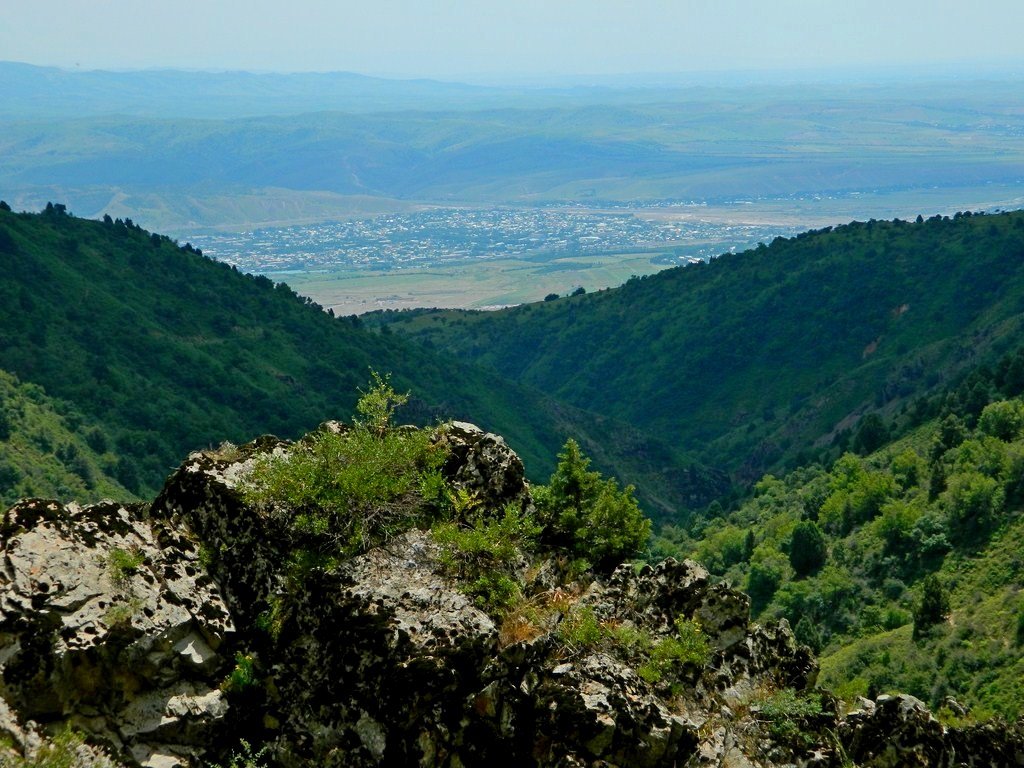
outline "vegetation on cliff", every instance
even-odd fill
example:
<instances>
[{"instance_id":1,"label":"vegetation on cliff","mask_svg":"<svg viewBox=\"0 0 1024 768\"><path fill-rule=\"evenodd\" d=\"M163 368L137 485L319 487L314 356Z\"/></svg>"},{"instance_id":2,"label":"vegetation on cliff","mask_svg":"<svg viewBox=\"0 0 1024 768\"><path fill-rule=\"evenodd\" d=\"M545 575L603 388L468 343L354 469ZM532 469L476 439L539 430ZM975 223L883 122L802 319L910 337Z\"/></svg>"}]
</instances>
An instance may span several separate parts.
<instances>
[{"instance_id":1,"label":"vegetation on cliff","mask_svg":"<svg viewBox=\"0 0 1024 768\"><path fill-rule=\"evenodd\" d=\"M63 500L93 501L106 497L130 499L132 494L111 477L119 462L105 432L67 404L50 398L39 385L22 382L12 375L0 370L0 502L5 508L23 497L51 497Z\"/></svg>"}]
</instances>

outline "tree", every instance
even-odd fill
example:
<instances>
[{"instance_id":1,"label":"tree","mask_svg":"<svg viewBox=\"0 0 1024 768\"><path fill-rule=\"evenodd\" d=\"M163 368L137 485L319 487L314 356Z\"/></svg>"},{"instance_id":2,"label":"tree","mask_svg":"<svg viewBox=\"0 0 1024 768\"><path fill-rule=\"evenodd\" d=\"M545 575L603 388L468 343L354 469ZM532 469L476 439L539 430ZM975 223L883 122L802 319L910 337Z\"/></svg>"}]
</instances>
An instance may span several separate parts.
<instances>
[{"instance_id":1,"label":"tree","mask_svg":"<svg viewBox=\"0 0 1024 768\"><path fill-rule=\"evenodd\" d=\"M560 298L558 293L549 293L544 297L544 301L547 302L556 300Z\"/></svg>"},{"instance_id":2,"label":"tree","mask_svg":"<svg viewBox=\"0 0 1024 768\"><path fill-rule=\"evenodd\" d=\"M575 440L569 438L559 454L559 462L547 488L538 490L535 499L542 521L546 525L545 536L554 544L563 546L602 569L610 569L626 558L638 553L646 543L650 534L651 523L642 513L633 495L633 485L620 489L614 478L604 479L600 473L589 469L590 459L583 454Z\"/></svg>"},{"instance_id":3,"label":"tree","mask_svg":"<svg viewBox=\"0 0 1024 768\"><path fill-rule=\"evenodd\" d=\"M1024 430L1024 403L1015 400L1013 401L1000 401L989 404L981 412L978 425L980 430L986 434L1008 442L1017 439Z\"/></svg>"},{"instance_id":4,"label":"tree","mask_svg":"<svg viewBox=\"0 0 1024 768\"><path fill-rule=\"evenodd\" d=\"M752 563L748 576L747 587L747 592L751 599L751 612L756 615L765 608L775 594L782 582L784 562L774 558L767 558L762 560Z\"/></svg>"},{"instance_id":5,"label":"tree","mask_svg":"<svg viewBox=\"0 0 1024 768\"><path fill-rule=\"evenodd\" d=\"M861 421L852 443L853 451L860 455L867 455L877 450L887 443L890 437L888 429L881 417L876 413L872 413L865 416Z\"/></svg>"},{"instance_id":6,"label":"tree","mask_svg":"<svg viewBox=\"0 0 1024 768\"><path fill-rule=\"evenodd\" d=\"M827 556L827 545L823 534L817 524L812 521L803 521L798 523L793 532L790 550L790 564L798 577L808 576L819 570L825 563Z\"/></svg>"},{"instance_id":7,"label":"tree","mask_svg":"<svg viewBox=\"0 0 1024 768\"><path fill-rule=\"evenodd\" d=\"M915 639L920 637L932 626L942 622L949 611L949 601L945 590L936 575L930 574L923 580L921 600L914 611L914 624L913 635Z\"/></svg>"}]
</instances>

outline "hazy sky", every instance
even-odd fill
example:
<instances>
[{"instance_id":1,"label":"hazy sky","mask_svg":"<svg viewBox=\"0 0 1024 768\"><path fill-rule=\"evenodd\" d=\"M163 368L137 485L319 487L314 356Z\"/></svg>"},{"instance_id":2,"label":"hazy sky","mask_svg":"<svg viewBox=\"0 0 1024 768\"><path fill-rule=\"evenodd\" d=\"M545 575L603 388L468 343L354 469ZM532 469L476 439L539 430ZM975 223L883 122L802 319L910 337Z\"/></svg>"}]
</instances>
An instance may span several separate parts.
<instances>
[{"instance_id":1,"label":"hazy sky","mask_svg":"<svg viewBox=\"0 0 1024 768\"><path fill-rule=\"evenodd\" d=\"M131 68L158 67L300 71L348 70L372 74L435 77L568 74L653 73L747 69L792 69L946 63L1019 63L1024 61L1024 0L988 0L980 5L959 0L511 0L365 0L2 0L0 12L0 59L81 68Z\"/></svg>"}]
</instances>

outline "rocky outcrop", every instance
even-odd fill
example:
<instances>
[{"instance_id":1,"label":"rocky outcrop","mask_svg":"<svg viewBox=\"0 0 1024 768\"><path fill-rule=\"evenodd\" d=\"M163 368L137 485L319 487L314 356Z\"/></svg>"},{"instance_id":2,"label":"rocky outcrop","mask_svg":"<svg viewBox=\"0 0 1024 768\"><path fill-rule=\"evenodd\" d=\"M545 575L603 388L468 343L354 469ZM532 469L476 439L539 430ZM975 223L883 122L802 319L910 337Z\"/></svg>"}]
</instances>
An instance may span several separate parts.
<instances>
[{"instance_id":1,"label":"rocky outcrop","mask_svg":"<svg viewBox=\"0 0 1024 768\"><path fill-rule=\"evenodd\" d=\"M245 501L241 486L261 456L287 450L288 443L263 437L249 445L194 454L173 474L152 506L104 504L84 508L38 500L22 501L4 516L0 581L0 730L21 754L31 754L67 724L87 737L77 762L172 768L222 762L244 740L267 749L259 763L287 766L705 766L843 765L844 755L865 766L1022 764L1020 742L1008 731L944 728L910 697L883 697L842 718L832 697L813 690L818 667L785 624L750 626L747 596L712 581L699 564L669 560L652 567L621 566L606 578L571 579L557 554L536 552L514 565L523 603L508 615L490 612L458 578L431 532L413 526L363 553L337 562L311 564L293 552L286 516ZM457 422L436 436L447 455L442 474L488 509L532 508L520 461L501 438ZM705 655L651 671L652 653L677 638L679 620L693 622L706 642ZM593 623L589 637L578 639L564 628L581 615Z\"/></svg>"},{"instance_id":2,"label":"rocky outcrop","mask_svg":"<svg viewBox=\"0 0 1024 768\"><path fill-rule=\"evenodd\" d=\"M0 574L0 695L23 723L61 721L86 732L99 744L139 765L169 768L194 764L224 720L228 705L218 685L226 663L220 649L235 631L232 616L216 585L200 563L198 542L187 532L148 517L147 507L104 504L82 507L41 500L25 500L4 515L2 533L3 570ZM29 737L9 728L8 735L24 747Z\"/></svg>"}]
</instances>

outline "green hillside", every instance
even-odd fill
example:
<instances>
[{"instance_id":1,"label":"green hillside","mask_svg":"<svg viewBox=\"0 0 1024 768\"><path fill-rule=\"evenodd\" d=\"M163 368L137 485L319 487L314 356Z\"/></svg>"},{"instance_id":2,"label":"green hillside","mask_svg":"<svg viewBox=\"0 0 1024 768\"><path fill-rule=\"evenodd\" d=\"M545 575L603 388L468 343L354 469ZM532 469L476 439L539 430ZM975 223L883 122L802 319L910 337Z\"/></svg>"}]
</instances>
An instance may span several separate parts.
<instances>
[{"instance_id":1,"label":"green hillside","mask_svg":"<svg viewBox=\"0 0 1024 768\"><path fill-rule=\"evenodd\" d=\"M977 719L999 715L1012 720L1024 712L1024 602L1020 593L1024 571L1019 551L1024 529L1024 352L1017 352L990 369L982 367L949 396L933 398L927 407L935 416L865 458L848 452L828 468L812 464L780 479L768 474L755 486L754 496L725 518L699 518L687 529L667 527L654 541L652 554L694 556L718 576L749 592L755 617L788 619L800 639L822 654L821 684L848 699L898 691L911 692L951 718L958 713L944 703L948 695L970 708ZM894 424L898 432L912 426L910 414Z\"/></svg>"},{"instance_id":2,"label":"green hillside","mask_svg":"<svg viewBox=\"0 0 1024 768\"><path fill-rule=\"evenodd\" d=\"M989 215L960 215L908 222L858 222L773 241L771 245L634 280L619 288L488 313L450 311L391 313L368 319L463 359L490 367L504 377L533 385L579 407L630 422L746 483L768 471L804 463L836 442L867 412L894 413L922 394L953 381L967 366L992 359L1010 345L1024 309L1024 212Z\"/></svg>"},{"instance_id":3,"label":"green hillside","mask_svg":"<svg viewBox=\"0 0 1024 768\"><path fill-rule=\"evenodd\" d=\"M0 366L73 406L103 429L118 460L110 471L127 489L139 494L152 492L189 451L225 440L241 441L266 432L292 437L328 418L348 416L370 369L394 373L397 386L417 393L405 416L423 423L446 417L471 420L503 434L523 457L533 477L545 477L553 468L555 455L567 437L575 435L604 470L633 478L648 505L673 510L692 490L688 480L664 469L680 463L676 452L622 423L555 402L536 390L510 383L402 340L366 331L346 319L334 318L281 283L247 275L127 222L79 220L56 206L41 214L0 213Z\"/></svg>"},{"instance_id":4,"label":"green hillside","mask_svg":"<svg viewBox=\"0 0 1024 768\"><path fill-rule=\"evenodd\" d=\"M0 502L5 508L19 498L30 497L58 498L63 501L92 502L105 497L128 501L132 495L108 474L116 468L116 459L110 451L111 446L104 433L66 405L49 398L40 386L24 384L7 372L0 370Z\"/></svg>"}]
</instances>

